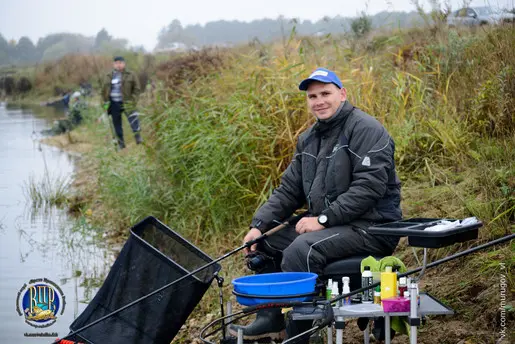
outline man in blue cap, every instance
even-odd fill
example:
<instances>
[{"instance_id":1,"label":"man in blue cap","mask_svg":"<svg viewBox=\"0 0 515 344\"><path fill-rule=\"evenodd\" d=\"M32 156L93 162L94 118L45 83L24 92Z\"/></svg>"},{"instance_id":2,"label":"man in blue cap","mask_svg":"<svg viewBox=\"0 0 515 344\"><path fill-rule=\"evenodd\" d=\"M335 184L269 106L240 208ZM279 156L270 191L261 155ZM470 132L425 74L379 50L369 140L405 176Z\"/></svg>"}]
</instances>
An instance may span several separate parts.
<instances>
[{"instance_id":1,"label":"man in blue cap","mask_svg":"<svg viewBox=\"0 0 515 344\"><path fill-rule=\"evenodd\" d=\"M143 142L140 133L140 126L137 112L136 111L137 97L140 92L140 86L138 78L130 71L126 67L125 59L121 56L115 56L113 64L113 70L105 76L104 82L102 90L102 95L104 103L104 108L112 118L113 123L118 140L119 149L125 148L125 144L123 135L122 118L122 113L125 113L129 121L131 128L134 133L137 145Z\"/></svg>"},{"instance_id":2,"label":"man in blue cap","mask_svg":"<svg viewBox=\"0 0 515 344\"><path fill-rule=\"evenodd\" d=\"M258 269L257 273L276 272L312 272L320 274L328 263L355 255L373 255L384 256L392 254L399 241L393 237L376 235L366 232L372 224L394 221L402 218L400 206L400 182L396 174L394 162L394 142L383 125L374 118L352 105L347 99L347 93L340 80L333 71L319 67L307 78L300 83L299 89L306 92L308 109L317 119L315 124L300 135L293 158L283 175L279 186L274 191L266 203L259 208L252 221L244 242L254 239L288 218L297 210L307 204L308 214L292 226L287 227L266 239L262 244L253 246L248 253L261 255L266 262ZM231 326L230 333L235 336L239 327L243 329L244 338L248 340L267 338L280 341L285 335L285 322L280 310L263 310L258 313L255 321L247 326Z\"/></svg>"}]
</instances>

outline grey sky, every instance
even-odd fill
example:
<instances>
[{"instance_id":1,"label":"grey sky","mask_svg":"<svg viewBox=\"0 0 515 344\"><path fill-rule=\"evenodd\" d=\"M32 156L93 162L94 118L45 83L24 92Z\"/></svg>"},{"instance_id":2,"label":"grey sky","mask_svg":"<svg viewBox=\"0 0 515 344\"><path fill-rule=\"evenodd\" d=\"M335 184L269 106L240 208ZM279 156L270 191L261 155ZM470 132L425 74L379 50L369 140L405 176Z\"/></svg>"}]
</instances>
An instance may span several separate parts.
<instances>
[{"instance_id":1,"label":"grey sky","mask_svg":"<svg viewBox=\"0 0 515 344\"><path fill-rule=\"evenodd\" d=\"M179 19L183 25L201 23L220 19L248 21L264 18L276 18L281 15L303 19L317 20L325 16L355 16L358 12L367 9L367 13L372 14L385 10L410 11L414 9L411 0L370 0L366 1L352 0L255 0L251 1L239 0L85 0L78 1L69 0L0 0L0 33L7 39L18 39L22 36L29 36L35 44L39 38L51 33L63 32L78 33L93 37L104 26L112 36L128 39L131 45L144 45L147 50L153 49L157 41L157 35L161 28L175 19ZM513 6L514 0L493 0L492 4L499 7ZM464 0L449 0L456 9ZM471 0L474 5L484 5L485 0ZM428 0L421 0L427 10Z\"/></svg>"}]
</instances>

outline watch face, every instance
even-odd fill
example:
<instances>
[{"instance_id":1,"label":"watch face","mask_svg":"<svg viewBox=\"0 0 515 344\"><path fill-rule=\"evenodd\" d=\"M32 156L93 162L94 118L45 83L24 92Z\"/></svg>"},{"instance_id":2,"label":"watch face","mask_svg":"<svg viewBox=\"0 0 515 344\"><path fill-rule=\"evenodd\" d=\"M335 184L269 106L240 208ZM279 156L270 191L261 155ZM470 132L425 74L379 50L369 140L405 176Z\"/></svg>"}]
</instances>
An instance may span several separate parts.
<instances>
[{"instance_id":1,"label":"watch face","mask_svg":"<svg viewBox=\"0 0 515 344\"><path fill-rule=\"evenodd\" d=\"M319 221L321 224L325 224L326 223L328 219L326 215L320 215L319 217Z\"/></svg>"}]
</instances>

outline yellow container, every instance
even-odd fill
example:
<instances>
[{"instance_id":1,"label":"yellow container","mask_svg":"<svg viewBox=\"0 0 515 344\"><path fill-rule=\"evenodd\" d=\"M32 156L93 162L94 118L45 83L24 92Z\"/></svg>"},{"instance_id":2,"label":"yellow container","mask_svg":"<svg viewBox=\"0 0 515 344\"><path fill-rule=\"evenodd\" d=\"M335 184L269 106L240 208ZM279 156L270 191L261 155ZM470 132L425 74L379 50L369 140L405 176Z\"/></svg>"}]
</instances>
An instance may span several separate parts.
<instances>
[{"instance_id":1,"label":"yellow container","mask_svg":"<svg viewBox=\"0 0 515 344\"><path fill-rule=\"evenodd\" d=\"M392 271L392 266L387 266L384 272L381 272L381 279L380 283L381 287L381 301L388 298L397 297L397 274Z\"/></svg>"}]
</instances>

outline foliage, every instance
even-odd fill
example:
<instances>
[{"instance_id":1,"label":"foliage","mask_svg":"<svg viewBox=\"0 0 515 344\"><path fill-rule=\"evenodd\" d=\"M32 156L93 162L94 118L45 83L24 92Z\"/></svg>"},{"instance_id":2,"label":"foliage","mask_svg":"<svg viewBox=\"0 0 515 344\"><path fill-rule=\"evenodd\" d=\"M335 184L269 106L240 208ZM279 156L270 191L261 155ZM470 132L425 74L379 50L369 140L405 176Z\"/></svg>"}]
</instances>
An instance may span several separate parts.
<instances>
[{"instance_id":1,"label":"foliage","mask_svg":"<svg viewBox=\"0 0 515 344\"><path fill-rule=\"evenodd\" d=\"M96 37L88 37L78 34L62 33L50 34L39 39L36 45L27 37L22 37L16 42L12 44L8 44L4 37L0 34L0 66L5 65L27 65L47 61L54 61L67 55L72 54L90 53L111 54L116 51L128 51L128 40L111 37L105 29L101 29Z\"/></svg>"},{"instance_id":2,"label":"foliage","mask_svg":"<svg viewBox=\"0 0 515 344\"><path fill-rule=\"evenodd\" d=\"M155 214L167 221L173 221L186 231L198 231L204 236L223 232L229 228L244 227L254 211L269 195L289 161L298 134L313 122L305 108L303 95L296 91L296 80L319 64L333 68L343 77L353 103L375 116L384 123L396 141L397 167L402 179L426 181L435 186L449 181L451 170L464 171L492 158L484 153L499 143L494 140L486 144L482 135L508 138L515 129L512 119L512 60L493 61L494 57L511 54L508 43L512 28L507 27L505 34L492 30L480 36L463 31L458 37L451 32L442 32L435 44L417 46L409 34L397 33L396 38L378 45L375 53L370 54L367 46L357 46L351 58L342 53L336 38L312 39L304 46L305 39L292 38L288 44L241 48L214 55L208 52L183 55L158 66L157 76L162 82L155 93L155 99L146 110L143 125L148 131L148 150L130 161L106 155L101 165L102 199L115 208L120 198L132 200L121 209L125 219L137 220L139 214ZM479 214L484 218L495 219L499 225L513 216L513 201L502 202L512 184L508 179L498 185L489 184L496 178L476 176L471 178L493 199L500 200L494 208L478 207L475 202L462 202L460 216ZM478 53L486 54L485 42L490 41L489 77L478 83L469 81L480 72L469 73L468 68ZM412 54L400 54L401 64L389 62L390 51L405 49L407 39L411 47ZM492 159L510 160L509 149ZM453 44L462 47L459 57L448 46ZM436 216L447 216L443 208ZM197 209L193 217L190 209Z\"/></svg>"},{"instance_id":3,"label":"foliage","mask_svg":"<svg viewBox=\"0 0 515 344\"><path fill-rule=\"evenodd\" d=\"M337 15L333 18L325 17L317 21L303 20L296 18L287 18L280 16L275 19L262 19L249 22L231 21L222 20L209 22L203 26L198 24L184 26L176 19L162 29L159 35L157 49L168 47L173 43L181 42L189 46L193 45L202 46L220 45L245 43L253 39L257 39L262 42L269 42L274 40L283 39L295 28L298 35L314 36L332 34L341 34L350 31L351 23L355 18ZM372 27L409 27L421 22L420 16L414 12L380 12L367 18L366 24Z\"/></svg>"},{"instance_id":4,"label":"foliage","mask_svg":"<svg viewBox=\"0 0 515 344\"><path fill-rule=\"evenodd\" d=\"M41 93L49 93L48 90L57 87L64 89L76 87L80 84L88 81L100 86L102 78L112 65L112 58L102 56L70 55L62 58L56 62L51 62L41 65L36 68L34 79L36 90Z\"/></svg>"},{"instance_id":5,"label":"foliage","mask_svg":"<svg viewBox=\"0 0 515 344\"><path fill-rule=\"evenodd\" d=\"M213 49L205 49L198 52L192 52L174 57L157 65L155 74L157 79L163 83L169 93L175 93L180 90L179 86L183 85L210 74L223 66L224 62L224 57L221 51Z\"/></svg>"},{"instance_id":6,"label":"foliage","mask_svg":"<svg viewBox=\"0 0 515 344\"><path fill-rule=\"evenodd\" d=\"M352 31L357 38L361 38L368 34L371 31L372 25L370 18L365 14L367 13L362 12L360 17L359 17L351 22L351 27Z\"/></svg>"},{"instance_id":7,"label":"foliage","mask_svg":"<svg viewBox=\"0 0 515 344\"><path fill-rule=\"evenodd\" d=\"M66 201L69 189L70 181L66 178L59 176L51 176L46 170L44 175L39 179L34 176L30 176L28 181L25 184L23 189L27 200L32 206L37 208L47 206L52 206L54 205L59 206L63 205Z\"/></svg>"},{"instance_id":8,"label":"foliage","mask_svg":"<svg viewBox=\"0 0 515 344\"><path fill-rule=\"evenodd\" d=\"M102 28L97 34L94 44L94 48L96 51L100 51L101 48L104 43L109 43L112 39L112 38L105 29L106 28Z\"/></svg>"}]
</instances>

